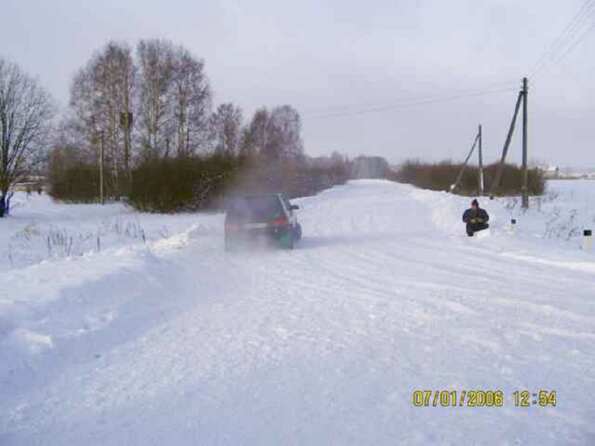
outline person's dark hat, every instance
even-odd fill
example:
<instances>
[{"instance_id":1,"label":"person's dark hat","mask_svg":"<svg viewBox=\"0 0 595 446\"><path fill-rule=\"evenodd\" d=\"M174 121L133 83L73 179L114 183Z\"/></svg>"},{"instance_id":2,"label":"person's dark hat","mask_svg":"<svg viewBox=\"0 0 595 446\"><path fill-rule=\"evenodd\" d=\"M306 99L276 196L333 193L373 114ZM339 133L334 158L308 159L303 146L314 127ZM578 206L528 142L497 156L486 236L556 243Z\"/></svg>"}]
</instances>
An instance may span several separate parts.
<instances>
[{"instance_id":1,"label":"person's dark hat","mask_svg":"<svg viewBox=\"0 0 595 446\"><path fill-rule=\"evenodd\" d=\"M473 199L471 203L472 206L476 206L479 207L479 204L477 199Z\"/></svg>"}]
</instances>

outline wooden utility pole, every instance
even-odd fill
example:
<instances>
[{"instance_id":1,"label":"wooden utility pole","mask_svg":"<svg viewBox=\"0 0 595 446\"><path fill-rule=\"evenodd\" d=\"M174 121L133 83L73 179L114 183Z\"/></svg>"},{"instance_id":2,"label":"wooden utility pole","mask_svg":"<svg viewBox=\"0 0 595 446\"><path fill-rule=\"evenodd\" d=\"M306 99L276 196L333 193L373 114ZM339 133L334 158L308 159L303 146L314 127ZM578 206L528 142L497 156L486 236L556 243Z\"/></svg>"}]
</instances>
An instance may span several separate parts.
<instances>
[{"instance_id":1,"label":"wooden utility pole","mask_svg":"<svg viewBox=\"0 0 595 446\"><path fill-rule=\"evenodd\" d=\"M120 113L120 125L124 132L124 168L126 172L127 183L126 192L128 194L131 182L130 156L131 144L131 131L133 124L133 113L128 111Z\"/></svg>"},{"instance_id":2,"label":"wooden utility pole","mask_svg":"<svg viewBox=\"0 0 595 446\"><path fill-rule=\"evenodd\" d=\"M100 139L99 174L99 185L100 201L102 205L105 203L104 196L104 133L102 130L100 133Z\"/></svg>"},{"instance_id":3,"label":"wooden utility pole","mask_svg":"<svg viewBox=\"0 0 595 446\"><path fill-rule=\"evenodd\" d=\"M482 126L483 125L479 124L478 129L478 158L479 176L478 178L479 194L481 197L484 193L484 177L483 170L482 147Z\"/></svg>"},{"instance_id":4,"label":"wooden utility pole","mask_svg":"<svg viewBox=\"0 0 595 446\"><path fill-rule=\"evenodd\" d=\"M496 176L491 185L490 195L493 196L500 184L506 158L514 131L517 117L519 110L521 101L523 98L523 93L521 90L518 95L513 116L506 139L503 149L499 167Z\"/></svg>"},{"instance_id":5,"label":"wooden utility pole","mask_svg":"<svg viewBox=\"0 0 595 446\"><path fill-rule=\"evenodd\" d=\"M527 163L528 151L527 130L528 120L527 111L528 89L528 81L525 76L523 79L522 93L523 97L523 118L522 141L522 151L523 149L522 158L522 207L526 209L529 207L528 186L528 168Z\"/></svg>"},{"instance_id":6,"label":"wooden utility pole","mask_svg":"<svg viewBox=\"0 0 595 446\"><path fill-rule=\"evenodd\" d=\"M475 137L471 148L460 170L454 183L451 185L450 190L451 192L455 192L454 191L462 179L465 170L467 165L480 138L480 133L478 133Z\"/></svg>"}]
</instances>

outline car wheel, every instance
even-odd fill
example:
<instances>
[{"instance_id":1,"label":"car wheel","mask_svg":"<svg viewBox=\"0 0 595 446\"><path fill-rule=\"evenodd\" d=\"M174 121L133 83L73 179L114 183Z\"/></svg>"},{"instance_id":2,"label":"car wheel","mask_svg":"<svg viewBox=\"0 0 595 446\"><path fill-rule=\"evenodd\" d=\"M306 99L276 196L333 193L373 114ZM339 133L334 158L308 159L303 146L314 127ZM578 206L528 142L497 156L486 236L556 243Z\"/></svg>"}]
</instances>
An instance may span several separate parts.
<instances>
[{"instance_id":1,"label":"car wheel","mask_svg":"<svg viewBox=\"0 0 595 446\"><path fill-rule=\"evenodd\" d=\"M286 249L290 250L294 249L294 239L295 237L293 231L289 231L280 239L281 245L284 249Z\"/></svg>"},{"instance_id":2,"label":"car wheel","mask_svg":"<svg viewBox=\"0 0 595 446\"><path fill-rule=\"evenodd\" d=\"M296 225L294 229L295 239L297 241L301 240L302 236L302 228L300 224L296 224Z\"/></svg>"}]
</instances>

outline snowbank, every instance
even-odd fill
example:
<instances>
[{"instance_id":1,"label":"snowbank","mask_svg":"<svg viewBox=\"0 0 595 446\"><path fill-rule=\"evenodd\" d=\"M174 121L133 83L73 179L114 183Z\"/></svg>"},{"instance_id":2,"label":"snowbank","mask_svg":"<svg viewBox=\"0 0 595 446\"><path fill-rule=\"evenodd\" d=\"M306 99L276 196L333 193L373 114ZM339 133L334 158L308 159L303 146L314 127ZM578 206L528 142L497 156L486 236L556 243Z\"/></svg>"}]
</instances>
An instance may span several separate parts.
<instances>
[{"instance_id":1,"label":"snowbank","mask_svg":"<svg viewBox=\"0 0 595 446\"><path fill-rule=\"evenodd\" d=\"M12 198L11 217L0 220L0 269L21 268L48 260L76 257L99 252L109 248L136 245L165 238L185 229L196 220L193 214L161 215L137 213L122 204L112 203L101 206L93 204L77 205L54 202L49 196L19 192Z\"/></svg>"},{"instance_id":2,"label":"snowbank","mask_svg":"<svg viewBox=\"0 0 595 446\"><path fill-rule=\"evenodd\" d=\"M19 197L22 204L3 224L2 241L15 244L15 235L27 232L31 243L19 247L21 263L4 260L0 287L0 445L8 444L273 444L589 444L595 438L592 371L595 366L595 255L578 250L578 236L548 229L589 223L595 182L551 183L552 194L525 214L508 199L481 200L491 216L492 230L482 238L467 238L460 218L468 199L383 181L361 180L298 201L305 240L295 251L223 252L222 215L136 215L120 205L86 206L52 204L46 197ZM502 390L507 397L503 408L412 407L412 394L415 389ZM106 229L99 251L90 241L69 254L50 256L41 247L54 226L70 235L96 232L103 227L113 228L117 221L144 229L144 240L122 230ZM515 408L511 393L523 390L557 390L557 407ZM511 215L519 220L514 232L507 226Z\"/></svg>"},{"instance_id":3,"label":"snowbank","mask_svg":"<svg viewBox=\"0 0 595 446\"><path fill-rule=\"evenodd\" d=\"M487 210L490 216L490 236L496 238L500 247L503 242L512 249L526 243L528 247L537 247L542 244L550 249L563 248L574 251L581 249L583 230L595 228L595 181L583 180L570 181L558 180L549 180L547 186L547 190L544 196L530 198L530 206L528 210L521 209L520 197L500 198L479 197L480 205ZM450 236L460 235L462 211L470 206L471 198L457 196L444 192L435 192L426 190L414 189L411 195L417 200L425 202L432 210L432 219L438 229ZM511 220L515 220L514 227ZM507 239L511 245L506 244Z\"/></svg>"}]
</instances>

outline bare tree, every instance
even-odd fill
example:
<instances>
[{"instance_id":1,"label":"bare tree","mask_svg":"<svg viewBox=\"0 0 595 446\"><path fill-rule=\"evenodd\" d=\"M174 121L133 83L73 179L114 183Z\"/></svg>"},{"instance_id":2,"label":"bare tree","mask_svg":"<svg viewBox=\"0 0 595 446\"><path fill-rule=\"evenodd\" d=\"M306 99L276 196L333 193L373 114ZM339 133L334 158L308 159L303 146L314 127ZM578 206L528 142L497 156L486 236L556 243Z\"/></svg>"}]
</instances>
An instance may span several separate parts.
<instances>
[{"instance_id":1,"label":"bare tree","mask_svg":"<svg viewBox=\"0 0 595 446\"><path fill-rule=\"evenodd\" d=\"M26 74L16 65L0 58L0 217L4 216L9 210L9 202L11 190L15 183L23 179L34 165L39 161L49 133L53 110L51 98L37 82Z\"/></svg>"},{"instance_id":2,"label":"bare tree","mask_svg":"<svg viewBox=\"0 0 595 446\"><path fill-rule=\"evenodd\" d=\"M122 182L122 171L129 179L131 153L129 129L122 117L128 117L133 105L136 71L130 48L123 44L109 42L102 50L94 55L84 68L79 71L73 80L70 103L72 112L69 125L72 131L78 134L78 145L98 160L99 138L103 140L106 169L110 169L113 184L109 185L114 196L119 197L123 191Z\"/></svg>"},{"instance_id":3,"label":"bare tree","mask_svg":"<svg viewBox=\"0 0 595 446\"><path fill-rule=\"evenodd\" d=\"M241 109L235 106L231 103L226 103L220 105L215 113L211 116L211 127L213 135L213 141L216 152L231 155L237 155L240 147L240 143L242 120L242 114Z\"/></svg>"},{"instance_id":4,"label":"bare tree","mask_svg":"<svg viewBox=\"0 0 595 446\"><path fill-rule=\"evenodd\" d=\"M249 125L244 128L242 132L240 152L245 156L252 156L263 152L267 142L267 127L269 120L269 113L267 109L263 107L255 112Z\"/></svg>"},{"instance_id":5,"label":"bare tree","mask_svg":"<svg viewBox=\"0 0 595 446\"><path fill-rule=\"evenodd\" d=\"M301 120L298 112L292 107L287 105L277 107L272 110L267 128L269 136L264 149L266 157L274 159L282 159L297 158L303 156L303 145L301 137Z\"/></svg>"},{"instance_id":6,"label":"bare tree","mask_svg":"<svg viewBox=\"0 0 595 446\"><path fill-rule=\"evenodd\" d=\"M209 116L211 108L211 93L208 81L204 72L204 62L196 58L180 45L176 50L174 55L173 80L171 95L173 103L175 130L175 143L178 156L185 156L196 152L200 147L205 145L209 136Z\"/></svg>"},{"instance_id":7,"label":"bare tree","mask_svg":"<svg viewBox=\"0 0 595 446\"><path fill-rule=\"evenodd\" d=\"M241 151L245 154L258 154L270 160L295 159L303 156L303 145L301 137L301 122L299 114L295 109L288 105L275 107L270 114L265 107L256 111L248 127L244 129L242 136Z\"/></svg>"},{"instance_id":8,"label":"bare tree","mask_svg":"<svg viewBox=\"0 0 595 446\"><path fill-rule=\"evenodd\" d=\"M156 39L141 40L137 47L137 53L140 69L139 109L138 114L140 118L140 140L145 152L145 156L157 156L161 155L168 156L171 142L175 133L175 126L172 119L173 114L171 96L171 91L174 80L175 58L175 52L172 43L166 40Z\"/></svg>"},{"instance_id":9,"label":"bare tree","mask_svg":"<svg viewBox=\"0 0 595 446\"><path fill-rule=\"evenodd\" d=\"M204 71L204 62L194 56L182 46L175 47L170 41L157 39L142 40L137 47L137 52L140 68L139 92L140 140L146 156L169 156L175 150L181 156L192 154L205 145L209 136L208 127L211 108L211 93L209 83Z\"/></svg>"}]
</instances>

